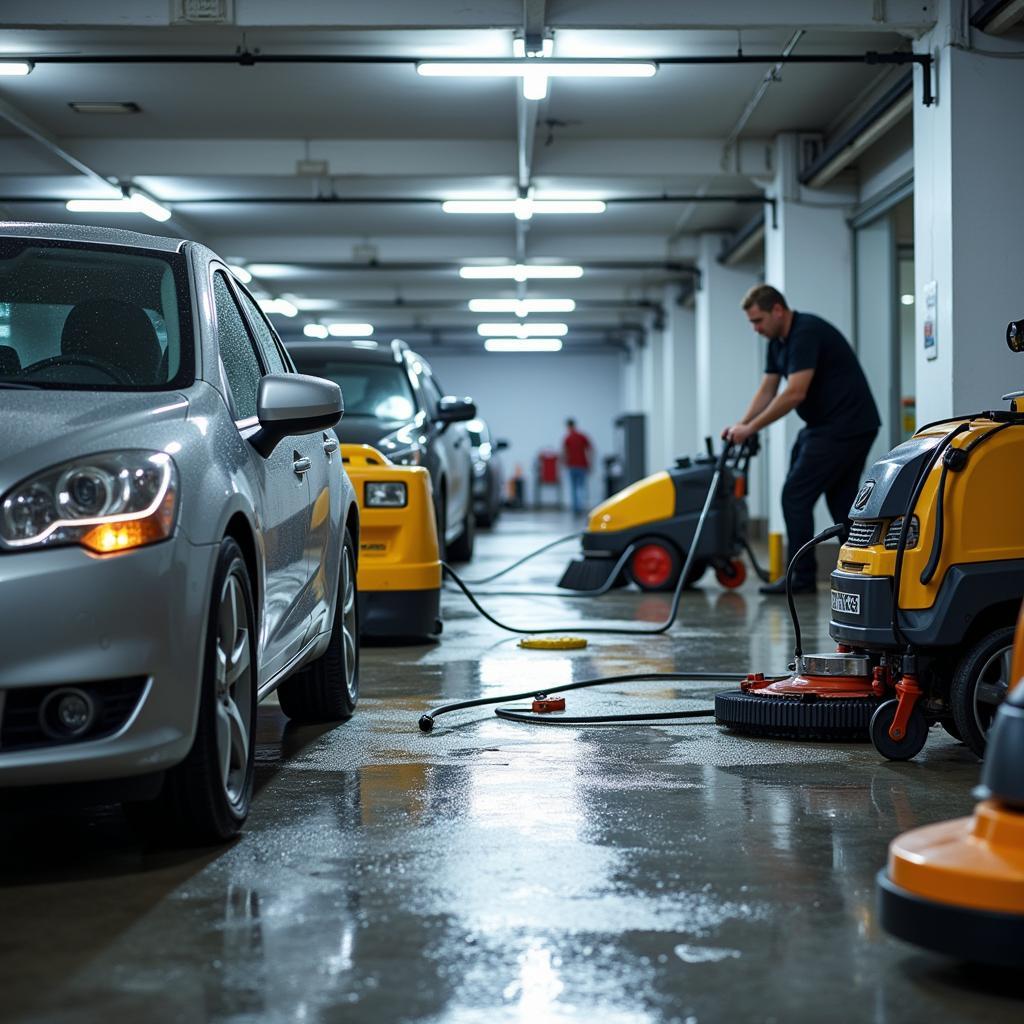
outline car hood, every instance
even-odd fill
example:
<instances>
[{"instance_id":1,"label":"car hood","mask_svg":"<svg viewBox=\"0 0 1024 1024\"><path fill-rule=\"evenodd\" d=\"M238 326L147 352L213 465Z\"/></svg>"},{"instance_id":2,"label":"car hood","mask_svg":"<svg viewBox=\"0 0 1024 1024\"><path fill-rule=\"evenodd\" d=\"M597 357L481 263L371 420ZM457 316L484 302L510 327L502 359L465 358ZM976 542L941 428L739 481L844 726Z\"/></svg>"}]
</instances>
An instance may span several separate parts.
<instances>
[{"instance_id":1,"label":"car hood","mask_svg":"<svg viewBox=\"0 0 1024 1024\"><path fill-rule=\"evenodd\" d=\"M359 416L344 416L334 429L339 439L343 443L376 445L385 437L404 425L406 421L382 421L373 417Z\"/></svg>"},{"instance_id":2,"label":"car hood","mask_svg":"<svg viewBox=\"0 0 1024 1024\"><path fill-rule=\"evenodd\" d=\"M0 389L0 491L36 472L75 457L108 450L149 447L148 436L156 425L169 420L184 419L188 412L188 399L179 392L108 392Z\"/></svg>"}]
</instances>

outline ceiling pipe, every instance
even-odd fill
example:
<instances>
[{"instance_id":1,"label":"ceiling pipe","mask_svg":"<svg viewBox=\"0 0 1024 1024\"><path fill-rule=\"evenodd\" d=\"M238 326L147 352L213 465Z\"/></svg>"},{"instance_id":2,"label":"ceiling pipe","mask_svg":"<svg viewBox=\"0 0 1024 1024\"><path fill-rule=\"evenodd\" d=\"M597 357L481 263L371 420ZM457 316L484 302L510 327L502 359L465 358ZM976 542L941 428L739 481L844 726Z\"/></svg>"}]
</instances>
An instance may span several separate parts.
<instances>
[{"instance_id":1,"label":"ceiling pipe","mask_svg":"<svg viewBox=\"0 0 1024 1024\"><path fill-rule=\"evenodd\" d=\"M409 65L414 65L437 57L358 54L270 54L241 49L231 54L172 54L160 53L138 54L44 54L37 56L27 53L14 54L10 59L29 60L36 65L61 64L227 64L249 67L259 64ZM934 101L931 79L933 57L929 54L904 51L883 52L868 51L860 54L793 54L787 58L787 64L814 64L919 65L924 71L922 102L929 107ZM633 64L640 59L658 65L736 65L777 63L780 54L747 54L739 52L733 54L637 57L625 58L599 58L602 64ZM524 64L524 59L486 57L489 64ZM479 57L444 57L445 63L480 63ZM559 63L586 65L594 63L594 58L559 58Z\"/></svg>"}]
</instances>

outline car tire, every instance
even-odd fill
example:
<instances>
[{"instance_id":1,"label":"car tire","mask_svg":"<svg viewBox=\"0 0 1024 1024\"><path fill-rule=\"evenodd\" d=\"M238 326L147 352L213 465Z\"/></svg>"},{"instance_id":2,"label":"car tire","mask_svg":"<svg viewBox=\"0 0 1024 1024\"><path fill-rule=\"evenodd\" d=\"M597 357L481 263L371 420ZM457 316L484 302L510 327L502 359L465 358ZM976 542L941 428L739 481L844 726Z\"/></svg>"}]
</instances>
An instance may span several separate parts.
<instances>
[{"instance_id":1,"label":"car tire","mask_svg":"<svg viewBox=\"0 0 1024 1024\"><path fill-rule=\"evenodd\" d=\"M1009 626L997 629L983 637L972 645L957 665L950 688L949 701L956 727L963 741L979 758L984 755L988 732L1010 683L1010 668L1015 627Z\"/></svg>"},{"instance_id":2,"label":"car tire","mask_svg":"<svg viewBox=\"0 0 1024 1024\"><path fill-rule=\"evenodd\" d=\"M462 530L457 538L453 541L448 550L449 561L459 563L469 562L472 558L475 544L475 516L471 504L467 509Z\"/></svg>"},{"instance_id":3,"label":"car tire","mask_svg":"<svg viewBox=\"0 0 1024 1024\"><path fill-rule=\"evenodd\" d=\"M256 619L249 572L237 541L227 536L221 543L216 565L204 644L203 673L195 737L185 760L167 772L160 794L153 801L125 806L129 818L145 832L180 843L220 843L238 835L250 810L253 788L257 686Z\"/></svg>"},{"instance_id":4,"label":"car tire","mask_svg":"<svg viewBox=\"0 0 1024 1024\"><path fill-rule=\"evenodd\" d=\"M277 697L282 710L289 719L303 723L316 723L346 721L354 713L358 699L360 650L359 645L358 593L356 582L355 548L350 533L345 529L339 573L338 598L328 647L324 653L283 682L277 689Z\"/></svg>"}]
</instances>

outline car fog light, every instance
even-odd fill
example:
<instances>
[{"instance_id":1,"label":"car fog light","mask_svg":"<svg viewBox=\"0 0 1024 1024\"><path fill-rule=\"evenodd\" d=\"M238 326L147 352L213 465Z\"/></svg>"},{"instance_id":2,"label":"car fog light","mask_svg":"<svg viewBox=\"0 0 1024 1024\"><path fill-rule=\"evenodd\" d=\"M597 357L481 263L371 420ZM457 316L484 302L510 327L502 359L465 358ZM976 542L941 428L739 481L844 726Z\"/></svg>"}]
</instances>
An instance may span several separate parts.
<instances>
[{"instance_id":1,"label":"car fog light","mask_svg":"<svg viewBox=\"0 0 1024 1024\"><path fill-rule=\"evenodd\" d=\"M63 688L50 693L43 702L40 711L40 724L44 732L53 739L76 738L86 733L95 722L97 711L95 702L89 694L76 688Z\"/></svg>"},{"instance_id":2,"label":"car fog light","mask_svg":"<svg viewBox=\"0 0 1024 1024\"><path fill-rule=\"evenodd\" d=\"M407 505L407 488L405 482L367 482L365 486L365 506L369 508L401 508Z\"/></svg>"}]
</instances>

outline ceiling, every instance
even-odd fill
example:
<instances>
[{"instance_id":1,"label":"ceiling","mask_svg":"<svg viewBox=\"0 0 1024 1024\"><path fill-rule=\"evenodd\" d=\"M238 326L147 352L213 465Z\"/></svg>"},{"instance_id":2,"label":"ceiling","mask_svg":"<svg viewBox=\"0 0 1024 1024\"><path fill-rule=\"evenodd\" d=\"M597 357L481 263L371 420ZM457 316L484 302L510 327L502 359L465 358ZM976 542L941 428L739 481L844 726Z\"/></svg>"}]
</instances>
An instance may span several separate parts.
<instances>
[{"instance_id":1,"label":"ceiling","mask_svg":"<svg viewBox=\"0 0 1024 1024\"><path fill-rule=\"evenodd\" d=\"M251 287L337 305L336 312L373 321L380 337L396 332L435 345L479 345L468 298L486 296L575 297L566 347L618 344L643 325L671 282L690 282L699 233L734 231L760 212L759 196L770 172L769 141L782 130L833 135L898 69L860 64L788 64L767 89L728 154L724 143L781 52L800 30L793 55L835 55L907 49L935 16L928 0L820 4L807 0L675 3L646 0L452 0L331 3L326 0L222 0L229 24L174 23L191 0L113 0L92 4L4 0L0 55L35 60L30 76L0 79L0 215L14 219L92 223L198 238L234 262L270 264ZM552 80L546 101L524 102L515 79L420 78L413 57L511 57L513 38L539 31L553 40L555 58L612 56L656 59L736 54L764 56L756 64L662 64L652 79ZM439 200L458 196L514 195L519 184L540 196L559 194L607 199L609 209L601 215L555 215L519 222L509 215L459 216L442 213ZM104 193L103 178L142 189L171 208L173 218L162 226L140 215L69 214L64 200ZM585 277L571 282L469 282L458 278L459 263L516 261L582 263ZM407 58L407 63L273 63L242 66L232 57L240 50L261 56ZM79 114L68 105L80 101L124 101L139 105L133 114ZM277 320L284 332L300 329L310 316ZM298 173L298 161L320 161L318 174Z\"/></svg>"}]
</instances>

